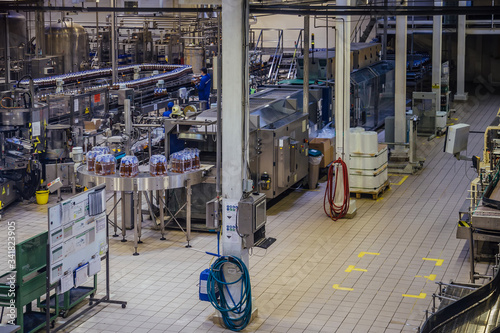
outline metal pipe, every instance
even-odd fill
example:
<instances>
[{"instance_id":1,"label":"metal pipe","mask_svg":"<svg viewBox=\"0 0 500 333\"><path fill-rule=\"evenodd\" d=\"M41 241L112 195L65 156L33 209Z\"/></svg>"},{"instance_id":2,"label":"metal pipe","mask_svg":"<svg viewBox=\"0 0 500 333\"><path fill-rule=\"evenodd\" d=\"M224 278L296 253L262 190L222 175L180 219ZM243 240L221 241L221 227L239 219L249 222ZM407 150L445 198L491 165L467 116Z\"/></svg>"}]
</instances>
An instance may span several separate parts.
<instances>
[{"instance_id":1,"label":"metal pipe","mask_svg":"<svg viewBox=\"0 0 500 333\"><path fill-rule=\"evenodd\" d=\"M472 226L469 229L469 253L470 259L470 281L473 283L475 283L475 272L474 253L474 245L473 234L474 230Z\"/></svg>"},{"instance_id":2,"label":"metal pipe","mask_svg":"<svg viewBox=\"0 0 500 333\"><path fill-rule=\"evenodd\" d=\"M409 16L413 15L418 16L453 15L471 15L486 14L484 15L500 14L500 8L489 6L476 6L464 8L457 6L448 6L444 7L426 6L405 7L395 6L325 6L315 7L291 5L275 6L267 8L259 5L250 6L250 12L253 14L270 14L293 15L361 15L370 15L381 16L385 15L396 16ZM28 11L51 11L90 12L102 11L103 12L123 12L124 8L104 7L68 7L54 6L50 7L41 5L35 6L30 6L15 4L7 4L3 6L5 10ZM195 13L199 11L194 8L169 8L147 7L142 7L138 8L127 8L126 10L132 12L143 12L156 13L160 12ZM207 8L202 11L212 12L217 9Z\"/></svg>"},{"instance_id":3,"label":"metal pipe","mask_svg":"<svg viewBox=\"0 0 500 333\"><path fill-rule=\"evenodd\" d=\"M125 235L126 237L126 228L125 213L126 209L125 200L125 192L123 191L121 191L121 214L122 238L121 242L126 242Z\"/></svg>"},{"instance_id":4,"label":"metal pipe","mask_svg":"<svg viewBox=\"0 0 500 333\"><path fill-rule=\"evenodd\" d=\"M10 47L9 24L8 20L9 12L6 12L5 15L5 33L4 31L5 37L5 83L8 85L10 82Z\"/></svg>"},{"instance_id":5,"label":"metal pipe","mask_svg":"<svg viewBox=\"0 0 500 333\"><path fill-rule=\"evenodd\" d=\"M326 77L326 81L330 80L331 73L330 69L331 69L329 64L328 62L329 58L329 54L328 50L329 46L329 27L328 14L326 17L326 25L325 29L326 41L325 45L326 51L326 57L327 61L326 72L327 76ZM327 85L328 87L328 82Z\"/></svg>"},{"instance_id":6,"label":"metal pipe","mask_svg":"<svg viewBox=\"0 0 500 333\"><path fill-rule=\"evenodd\" d=\"M191 183L190 179L187 179L186 182L186 223L187 243L186 247L189 248L191 247L190 243L191 237L191 200L192 192Z\"/></svg>"},{"instance_id":7,"label":"metal pipe","mask_svg":"<svg viewBox=\"0 0 500 333\"><path fill-rule=\"evenodd\" d=\"M386 14L384 17L384 26L382 38L382 58L383 60L387 60L387 35L388 17ZM385 6L389 5L388 4L388 0L385 0L384 3Z\"/></svg>"},{"instance_id":8,"label":"metal pipe","mask_svg":"<svg viewBox=\"0 0 500 333\"><path fill-rule=\"evenodd\" d=\"M149 159L151 159L152 153L152 143L151 128L148 128L148 147ZM152 194L151 197L152 199Z\"/></svg>"},{"instance_id":9,"label":"metal pipe","mask_svg":"<svg viewBox=\"0 0 500 333\"><path fill-rule=\"evenodd\" d=\"M164 200L161 196L162 192L164 195L165 191L163 190L158 190L157 192L158 202L158 206L160 213L160 220L161 236L160 240L166 240L165 235L164 213L165 207Z\"/></svg>"},{"instance_id":10,"label":"metal pipe","mask_svg":"<svg viewBox=\"0 0 500 333\"><path fill-rule=\"evenodd\" d=\"M39 1L40 6L41 8L36 10L35 23L36 48L36 56L39 57L44 56L47 52L45 42L45 17L44 12L46 8L43 1ZM49 5L50 7L50 0Z\"/></svg>"},{"instance_id":11,"label":"metal pipe","mask_svg":"<svg viewBox=\"0 0 500 333\"><path fill-rule=\"evenodd\" d=\"M142 233L142 223L143 219L142 210L142 199L143 193L139 191L138 194L138 215L139 213L138 220L138 229L137 227L138 233L138 244L142 244L143 242L141 241ZM147 195L146 192L143 194Z\"/></svg>"},{"instance_id":12,"label":"metal pipe","mask_svg":"<svg viewBox=\"0 0 500 333\"><path fill-rule=\"evenodd\" d=\"M304 53L303 55L304 61L303 90L303 113L308 113L309 99L309 59L310 32L310 15L305 15L304 18L304 43L303 47Z\"/></svg>"},{"instance_id":13,"label":"metal pipe","mask_svg":"<svg viewBox=\"0 0 500 333\"><path fill-rule=\"evenodd\" d=\"M114 233L113 237L118 237L117 231L118 227L117 216L118 216L117 211L118 211L117 204L117 198L118 192L116 191L114 191L113 195L113 199L114 209L113 207L114 215Z\"/></svg>"},{"instance_id":14,"label":"metal pipe","mask_svg":"<svg viewBox=\"0 0 500 333\"><path fill-rule=\"evenodd\" d=\"M117 83L117 65L116 60L117 62L117 56L116 51L117 53L116 34L116 13L113 11L111 15L111 54L112 60L111 58L112 68L112 83L115 84ZM116 4L115 1L117 0L112 0L112 8L116 10L115 6Z\"/></svg>"},{"instance_id":15,"label":"metal pipe","mask_svg":"<svg viewBox=\"0 0 500 333\"><path fill-rule=\"evenodd\" d=\"M125 133L128 137L126 145L126 155L130 155L131 142L132 124L132 117L131 112L130 99L125 99L124 102L124 107Z\"/></svg>"},{"instance_id":16,"label":"metal pipe","mask_svg":"<svg viewBox=\"0 0 500 333\"><path fill-rule=\"evenodd\" d=\"M133 255L135 256L139 255L138 251L138 242L139 244L138 238L139 240L138 233L138 226L141 221L140 222L139 211L140 210L139 203L139 198L140 194L137 190L137 186L135 186L135 190L133 191L134 209L133 215L134 223L134 251Z\"/></svg>"},{"instance_id":17,"label":"metal pipe","mask_svg":"<svg viewBox=\"0 0 500 333\"><path fill-rule=\"evenodd\" d=\"M102 60L102 57L100 48L99 27L99 12L96 11L96 50L98 61L98 65L99 67ZM96 2L96 8L98 8L99 4L99 2ZM115 224L116 226L116 223Z\"/></svg>"}]
</instances>

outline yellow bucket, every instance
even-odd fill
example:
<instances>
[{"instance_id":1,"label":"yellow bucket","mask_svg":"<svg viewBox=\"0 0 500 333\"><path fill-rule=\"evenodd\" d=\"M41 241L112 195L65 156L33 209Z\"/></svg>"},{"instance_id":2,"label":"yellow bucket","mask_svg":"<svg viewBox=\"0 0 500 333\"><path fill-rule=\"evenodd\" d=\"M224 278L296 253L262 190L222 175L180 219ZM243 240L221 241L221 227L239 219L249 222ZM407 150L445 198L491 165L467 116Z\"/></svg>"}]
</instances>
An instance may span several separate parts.
<instances>
[{"instance_id":1,"label":"yellow bucket","mask_svg":"<svg viewBox=\"0 0 500 333\"><path fill-rule=\"evenodd\" d=\"M49 190L42 190L40 191L36 191L36 200L37 204L42 205L44 205L48 203L49 195Z\"/></svg>"}]
</instances>

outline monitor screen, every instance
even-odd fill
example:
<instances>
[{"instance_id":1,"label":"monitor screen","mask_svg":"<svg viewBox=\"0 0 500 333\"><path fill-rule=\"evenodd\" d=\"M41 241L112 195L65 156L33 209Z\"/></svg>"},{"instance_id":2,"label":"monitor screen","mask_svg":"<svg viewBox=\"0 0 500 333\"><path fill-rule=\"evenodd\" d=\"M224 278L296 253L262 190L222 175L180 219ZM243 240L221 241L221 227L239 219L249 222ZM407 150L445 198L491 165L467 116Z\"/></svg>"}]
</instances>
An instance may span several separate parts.
<instances>
[{"instance_id":1,"label":"monitor screen","mask_svg":"<svg viewBox=\"0 0 500 333\"><path fill-rule=\"evenodd\" d=\"M265 199L258 203L255 207L255 227L254 229L255 231L259 229L266 224L266 201Z\"/></svg>"}]
</instances>

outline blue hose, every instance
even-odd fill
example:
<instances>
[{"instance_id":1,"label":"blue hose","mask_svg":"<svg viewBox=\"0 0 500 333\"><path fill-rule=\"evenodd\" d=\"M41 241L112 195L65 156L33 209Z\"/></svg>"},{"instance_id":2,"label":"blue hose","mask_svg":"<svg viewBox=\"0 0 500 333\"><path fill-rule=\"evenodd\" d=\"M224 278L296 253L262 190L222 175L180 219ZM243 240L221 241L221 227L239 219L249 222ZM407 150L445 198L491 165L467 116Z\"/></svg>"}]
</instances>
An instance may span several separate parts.
<instances>
[{"instance_id":1,"label":"blue hose","mask_svg":"<svg viewBox=\"0 0 500 333\"><path fill-rule=\"evenodd\" d=\"M252 312L252 301L250 280L250 276L247 268L241 259L231 256L222 256L215 261L210 268L210 272L207 281L208 297L212 305L221 313L224 324L229 329L237 332L242 330L247 326L250 321ZM226 282L223 270L225 264L230 264L241 272L241 276L236 280L232 282ZM235 303L234 299L229 290L228 286L239 283L241 282L239 302ZM227 295L230 299L230 303L228 302Z\"/></svg>"}]
</instances>

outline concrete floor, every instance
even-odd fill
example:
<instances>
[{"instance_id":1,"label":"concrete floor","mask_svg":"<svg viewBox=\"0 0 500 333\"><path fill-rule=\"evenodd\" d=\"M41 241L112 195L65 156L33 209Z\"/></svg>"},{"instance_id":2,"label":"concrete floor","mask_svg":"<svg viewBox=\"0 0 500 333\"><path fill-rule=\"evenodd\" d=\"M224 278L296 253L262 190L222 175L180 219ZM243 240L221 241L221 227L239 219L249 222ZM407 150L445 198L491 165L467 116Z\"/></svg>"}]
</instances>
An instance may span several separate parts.
<instances>
[{"instance_id":1,"label":"concrete floor","mask_svg":"<svg viewBox=\"0 0 500 333\"><path fill-rule=\"evenodd\" d=\"M295 190L268 210L267 236L277 238L276 243L267 250L255 249L250 259L252 290L259 315L244 332L416 332L425 317L424 311L430 308L433 293L437 290L436 281L451 281L468 282L469 267L467 242L455 238L459 209L465 201L470 182L475 176L469 162L458 161L443 152L444 137L429 141L419 137L419 155L426 158L423 170L409 177L391 176L391 188L377 200L366 197L357 200L357 215L352 219L333 222L324 215L322 203L325 187L324 178L317 190ZM110 238L112 298L129 302L126 310L117 305L102 305L73 324L66 332L226 332L208 319L214 311L210 303L198 301L199 272L209 267L212 258L203 251L216 251L216 235L206 233L194 233L191 249L184 248L185 238L181 231L168 231L166 241L161 241L159 231L153 230L151 221L146 221L139 256L133 256L133 242L122 243L119 238ZM46 206L20 203L6 209L0 223L0 234L7 235L7 221L15 221L17 242L47 230ZM471 124L472 131L484 131L496 114L500 105L500 96L488 95L467 103L454 105L457 110L448 122ZM470 133L468 155L482 155L483 134ZM99 296L104 294L104 274L99 274ZM482 262L476 270L484 273L489 265ZM5 261L0 263L0 270L8 271ZM421 258L442 259L440 266L434 261ZM51 197L49 204L55 203L55 197Z\"/></svg>"}]
</instances>

